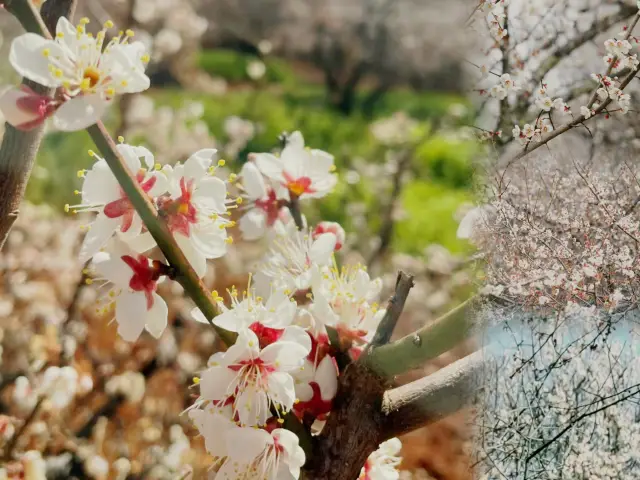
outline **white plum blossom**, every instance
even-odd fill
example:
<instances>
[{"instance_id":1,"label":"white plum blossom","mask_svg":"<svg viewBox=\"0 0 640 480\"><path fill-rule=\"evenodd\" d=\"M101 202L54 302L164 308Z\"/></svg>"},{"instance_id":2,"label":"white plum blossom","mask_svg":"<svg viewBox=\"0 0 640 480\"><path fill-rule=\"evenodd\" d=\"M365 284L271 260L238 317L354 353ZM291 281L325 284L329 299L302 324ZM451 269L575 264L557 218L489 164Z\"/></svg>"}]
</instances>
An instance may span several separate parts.
<instances>
[{"instance_id":1,"label":"white plum blossom","mask_svg":"<svg viewBox=\"0 0 640 480\"><path fill-rule=\"evenodd\" d=\"M294 222L289 222L272 242L271 248L261 263L259 269L262 274L261 279L269 281L276 287L293 290L304 290L310 288L313 272L319 268L330 264L337 241L336 235L332 233L324 233L313 238L312 234L307 230L299 231L296 227Z\"/></svg>"},{"instance_id":2,"label":"white plum blossom","mask_svg":"<svg viewBox=\"0 0 640 480\"><path fill-rule=\"evenodd\" d=\"M392 438L380 444L378 449L371 454L367 460L358 480L398 480L400 477L397 467L401 462L401 458L398 456L402 447L401 441L397 438Z\"/></svg>"},{"instance_id":3,"label":"white plum blossom","mask_svg":"<svg viewBox=\"0 0 640 480\"><path fill-rule=\"evenodd\" d=\"M299 401L294 405L294 409L299 416L310 414L322 421L331 410L332 406L332 401L337 394L338 384L338 370L334 360L330 355L326 355L319 361L315 359L306 360L304 366L298 373L294 374L296 396Z\"/></svg>"},{"instance_id":4,"label":"white plum blossom","mask_svg":"<svg viewBox=\"0 0 640 480\"><path fill-rule=\"evenodd\" d=\"M178 245L189 261L198 276L202 277L206 273L207 259L219 258L226 253L229 240L225 229L234 224L223 216L227 214L227 191L225 183L220 179L211 175L213 158L216 153L215 149L203 149L190 156L186 162L175 166L165 165L160 173L155 172L157 177L164 176L167 193L163 192L156 200L160 216L164 219L169 229L173 234ZM155 242L150 233L145 233L139 238L129 243L137 252L143 252L155 246Z\"/></svg>"},{"instance_id":5,"label":"white plum blossom","mask_svg":"<svg viewBox=\"0 0 640 480\"><path fill-rule=\"evenodd\" d=\"M10 63L20 75L44 86L58 89L56 94L46 105L46 109L40 112L40 119L26 120L32 127L42 122L47 117L53 115L54 124L59 130L70 131L86 128L100 119L117 94L143 92L151 84L145 73L145 63L149 60L142 42L128 43L134 32L129 30L116 36L104 45L107 29L113 26L112 22L105 23L105 27L94 36L86 32L85 26L89 21L83 18L77 28L62 16L57 23L55 39L50 40L34 33L25 33L12 41L9 57ZM25 126L25 117L12 108L2 108L8 122L16 126ZM0 104L6 106L8 97L4 96Z\"/></svg>"},{"instance_id":6,"label":"white plum blossom","mask_svg":"<svg viewBox=\"0 0 640 480\"><path fill-rule=\"evenodd\" d=\"M243 427L226 431L227 458L218 471L215 478L226 479L284 480L294 480L299 478L301 468L305 462L305 455L303 450L299 445L298 437L289 430L277 428L269 432L265 430Z\"/></svg>"},{"instance_id":7,"label":"white plum blossom","mask_svg":"<svg viewBox=\"0 0 640 480\"><path fill-rule=\"evenodd\" d=\"M252 330L245 330L240 332L236 341L226 352L215 354L209 363L211 366L203 372L200 381L200 397L196 405L211 401L216 405L222 405L231 399L234 413L241 425L254 426L262 426L273 416L272 407L276 409L278 416L287 412L293 407L295 396L294 382L291 373L303 366L304 360L309 352L309 345L300 344L296 335L292 339L288 339L286 333L278 340L262 348L258 337Z\"/></svg>"},{"instance_id":8,"label":"white plum blossom","mask_svg":"<svg viewBox=\"0 0 640 480\"><path fill-rule=\"evenodd\" d=\"M67 210L97 212L96 218L90 225L81 247L79 257L84 263L101 250L116 231L124 239L131 239L140 235L143 226L140 218L128 197L119 184L106 161L90 150L90 155L97 159L90 170L78 172L84 179L81 191L82 199L81 204L66 207ZM117 151L122 157L125 164L135 176L143 191L149 195L154 196L166 191L167 185L166 178L157 172L151 171L154 166L154 158L151 152L143 147L121 143L116 147ZM144 160L144 167L140 159Z\"/></svg>"},{"instance_id":9,"label":"white plum blossom","mask_svg":"<svg viewBox=\"0 0 640 480\"><path fill-rule=\"evenodd\" d=\"M318 224L313 231L312 236L314 240L323 234L328 233L332 233L336 236L336 240L335 251L339 251L345 243L346 234L344 230L340 224L336 222L331 222L325 221Z\"/></svg>"},{"instance_id":10,"label":"white plum blossom","mask_svg":"<svg viewBox=\"0 0 640 480\"><path fill-rule=\"evenodd\" d=\"M143 255L132 252L121 245L116 244L110 251L100 251L93 258L91 266L95 273L94 281L102 281L113 286L102 299L104 307L101 311L105 313L115 310L115 320L118 325L118 334L126 341L134 343L145 329L155 337L159 338L167 325L168 308L166 302L157 294L157 284L164 275L162 264L156 261L152 261Z\"/></svg>"},{"instance_id":11,"label":"white plum blossom","mask_svg":"<svg viewBox=\"0 0 640 480\"><path fill-rule=\"evenodd\" d=\"M262 173L283 187L286 199L291 196L303 199L310 198L320 198L326 195L333 189L337 182L336 174L330 173L335 170L334 157L328 153L320 150L305 148L303 135L297 131L287 137L287 142L279 157L268 153L253 154L252 157L255 161L257 166ZM278 192L279 199L281 192Z\"/></svg>"},{"instance_id":12,"label":"white plum blossom","mask_svg":"<svg viewBox=\"0 0 640 480\"><path fill-rule=\"evenodd\" d=\"M270 183L270 180L264 178L257 167L253 162L248 162L243 165L241 173L242 185L244 192L242 196L242 202L244 214L239 221L239 226L244 239L249 240L255 240L263 236L268 229L272 228L281 217L284 210L282 203L277 197L276 191Z\"/></svg>"},{"instance_id":13,"label":"white plum blossom","mask_svg":"<svg viewBox=\"0 0 640 480\"><path fill-rule=\"evenodd\" d=\"M31 411L37 402L38 398L38 393L32 386L28 378L24 376L20 376L14 381L13 402L20 407L20 409L27 411Z\"/></svg>"},{"instance_id":14,"label":"white plum blossom","mask_svg":"<svg viewBox=\"0 0 640 480\"><path fill-rule=\"evenodd\" d=\"M370 341L380 321L385 313L385 309L379 309L377 302L382 286L381 279L371 280L364 267L360 265L348 265L339 269L335 266L314 271L312 280L313 302L309 308L310 312L317 321L324 325L336 328L340 334L348 339L361 343Z\"/></svg>"}]
</instances>

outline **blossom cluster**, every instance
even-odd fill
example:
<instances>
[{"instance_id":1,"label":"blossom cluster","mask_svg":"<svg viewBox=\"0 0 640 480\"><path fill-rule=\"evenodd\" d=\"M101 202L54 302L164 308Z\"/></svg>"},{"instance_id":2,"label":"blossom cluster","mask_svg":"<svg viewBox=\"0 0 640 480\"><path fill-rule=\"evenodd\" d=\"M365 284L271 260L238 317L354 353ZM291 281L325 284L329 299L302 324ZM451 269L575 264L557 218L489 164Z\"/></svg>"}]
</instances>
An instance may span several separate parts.
<instances>
[{"instance_id":1,"label":"blossom cluster","mask_svg":"<svg viewBox=\"0 0 640 480\"><path fill-rule=\"evenodd\" d=\"M568 172L552 168L544 169L529 179L526 185L514 182L487 204L470 212L460 224L459 236L474 239L486 254L487 266L485 292L542 311L552 311L572 315L579 313L593 315L602 308L612 313L632 308L639 302L637 273L640 263L636 247L640 234L640 221L637 210L637 199L640 194L636 170L624 165L607 172L587 170L579 165Z\"/></svg>"},{"instance_id":2,"label":"blossom cluster","mask_svg":"<svg viewBox=\"0 0 640 480\"><path fill-rule=\"evenodd\" d=\"M334 254L345 243L345 232L338 223L320 222L311 229L300 209L301 202L326 196L338 183L332 154L306 147L300 131L284 136L285 145L280 153L252 153L239 174L222 181L217 170L226 161L216 159L216 149L199 149L183 162L161 165L147 147L127 144L122 137L106 159L89 150L94 165L77 173L82 180L78 204L65 206L68 212L93 214L79 251L88 281L101 291L97 312L115 320L120 338L135 343L144 331L159 339L168 325L168 305L158 292L158 284L175 280L180 266L170 264L156 242L158 235L141 217L138 209L112 169L114 153L157 213L157 220L174 240L192 271L201 279L207 272L207 260L223 257L233 239L227 231L236 225L231 214L239 210L239 230L246 241L264 237L268 250L241 296L235 287L228 291L229 305L215 290L212 295L220 314L210 320L196 307L192 312L193 319L234 333L236 340L223 352L214 353L196 381L201 395L188 411L215 462L216 478L250 478L281 479L298 478L306 457L296 435L286 428L286 416L296 416L319 432L331 410L338 388L339 371L336 358L340 350L356 360L372 337L386 310L378 308L381 279L371 279L361 264L339 268ZM104 44L111 21L96 36L86 31L87 18L74 28L65 18L60 19L53 41L28 32L12 42L10 61L19 74L54 90L51 96L24 90L8 90L0 100L3 113L15 127L28 131L52 116L57 129L80 130L97 122L117 94L145 91L150 82L143 69L148 57L141 42L128 43L134 32L123 32ZM79 385L78 373L71 367L50 367L36 390L21 376L14 389L23 404L36 408L43 395L56 408L65 408L74 398ZM387 478L395 472L399 443L396 439L373 454L362 471L362 479ZM140 400L142 388L132 388L139 378L124 374L105 383L109 393ZM104 459L93 459L91 470L105 472ZM231 186L241 192L234 199L230 194ZM177 439L176 449L185 443Z\"/></svg>"}]
</instances>

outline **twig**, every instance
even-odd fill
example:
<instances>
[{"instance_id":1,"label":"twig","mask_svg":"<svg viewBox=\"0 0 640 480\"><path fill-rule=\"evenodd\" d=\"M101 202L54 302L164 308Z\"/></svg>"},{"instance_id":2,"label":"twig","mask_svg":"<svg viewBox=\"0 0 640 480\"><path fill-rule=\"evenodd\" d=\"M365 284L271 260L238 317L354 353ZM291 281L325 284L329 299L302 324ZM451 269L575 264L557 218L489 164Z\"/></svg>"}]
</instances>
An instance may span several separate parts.
<instances>
[{"instance_id":1,"label":"twig","mask_svg":"<svg viewBox=\"0 0 640 480\"><path fill-rule=\"evenodd\" d=\"M14 434L8 442L5 448L4 459L5 461L9 461L16 446L21 436L25 433L28 428L33 422L37 416L40 410L45 399L45 396L40 396L32 410L21 426Z\"/></svg>"},{"instance_id":2,"label":"twig","mask_svg":"<svg viewBox=\"0 0 640 480\"><path fill-rule=\"evenodd\" d=\"M402 312L410 290L414 285L413 281L414 277L399 270L397 278L394 295L389 300L385 314L380 323L372 340L363 354L365 356L376 347L387 344L390 340L396 325Z\"/></svg>"},{"instance_id":3,"label":"twig","mask_svg":"<svg viewBox=\"0 0 640 480\"><path fill-rule=\"evenodd\" d=\"M298 230L304 230L304 224L301 211L298 197L290 193L291 198L287 205Z\"/></svg>"}]
</instances>

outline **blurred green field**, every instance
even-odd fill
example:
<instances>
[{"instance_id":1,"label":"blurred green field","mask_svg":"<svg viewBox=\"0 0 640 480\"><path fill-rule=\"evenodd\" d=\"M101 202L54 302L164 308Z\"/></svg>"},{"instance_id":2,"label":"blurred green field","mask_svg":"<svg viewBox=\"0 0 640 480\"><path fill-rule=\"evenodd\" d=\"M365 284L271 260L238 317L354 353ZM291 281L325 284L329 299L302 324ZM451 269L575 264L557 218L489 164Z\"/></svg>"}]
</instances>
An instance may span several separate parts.
<instances>
[{"instance_id":1,"label":"blurred green field","mask_svg":"<svg viewBox=\"0 0 640 480\"><path fill-rule=\"evenodd\" d=\"M357 158L369 163L384 164L386 151L370 132L371 122L402 110L420 122L419 129L428 129L433 120L445 114L452 104L465 102L456 96L429 92L418 93L407 90L390 91L376 106L371 119L359 113L345 116L327 106L323 86L308 84L298 78L283 60L267 61L266 81L279 85L277 89L266 86L261 90L230 88L226 94L214 97L173 88L155 88L146 92L157 104L178 108L186 101L201 102L204 108L203 120L217 139L225 140L223 125L226 118L235 115L259 124L259 131L229 167L238 172L249 152L271 151L278 146L278 135L285 131L302 130L307 145L327 151L336 156L337 172L343 180ZM392 247L396 252L419 253L430 243L442 244L454 252L466 251L467 245L455 238L457 223L452 216L460 204L471 199L473 176L471 162L476 148L474 142L435 135L421 142L416 149L411 168L413 178L403 191L401 202L407 216L398 222ZM73 192L81 184L75 172L92 164L87 152L92 146L87 133L83 131L71 134L52 132L45 137L38 158L38 164L28 186L27 199L35 203L45 202L60 208L77 200ZM371 231L376 232L382 219L373 213L381 211L388 197L379 193L373 180L362 179L354 185L341 181L333 194L305 210L311 221L321 218L341 222L347 230L355 230L345 205L354 202L364 203L369 213L367 220ZM203 68L233 82L245 80L247 58L218 54L201 56L200 63ZM118 124L117 111L114 107L104 122L110 127ZM144 139L128 139L132 143L144 143Z\"/></svg>"}]
</instances>

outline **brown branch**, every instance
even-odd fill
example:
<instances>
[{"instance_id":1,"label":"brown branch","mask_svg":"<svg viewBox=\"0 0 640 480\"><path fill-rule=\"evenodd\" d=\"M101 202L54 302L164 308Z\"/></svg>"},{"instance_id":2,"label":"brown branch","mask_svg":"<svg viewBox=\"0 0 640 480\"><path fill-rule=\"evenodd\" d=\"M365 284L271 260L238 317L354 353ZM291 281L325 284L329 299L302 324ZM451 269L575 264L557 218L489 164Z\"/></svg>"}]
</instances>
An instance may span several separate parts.
<instances>
[{"instance_id":1,"label":"brown branch","mask_svg":"<svg viewBox=\"0 0 640 480\"><path fill-rule=\"evenodd\" d=\"M404 434L421 427L439 420L465 407L472 398L480 384L481 372L484 362L484 351L480 350L440 370L433 374L405 385L386 392L383 399L382 410L385 416L385 422L383 426L383 440Z\"/></svg>"},{"instance_id":2,"label":"brown branch","mask_svg":"<svg viewBox=\"0 0 640 480\"><path fill-rule=\"evenodd\" d=\"M397 278L394 295L389 300L385 314L378 326L375 334L364 355L372 348L382 345L387 344L390 340L396 325L402 312L410 290L414 285L413 281L414 277L399 270Z\"/></svg>"},{"instance_id":3,"label":"brown branch","mask_svg":"<svg viewBox=\"0 0 640 480\"><path fill-rule=\"evenodd\" d=\"M7 123L0 148L0 250L4 244L9 233L19 214L19 207L25 193L27 183L34 165L37 152L44 133L44 125L27 132L19 131ZM59 18L63 16L70 18L75 10L76 0L50 0L43 5L41 13L44 23L50 32L55 32L55 27ZM16 16L26 30L35 33L40 33L40 25L31 11L32 5L25 0L10 0L4 2L5 9ZM36 92L45 95L51 95L53 91L25 79L21 82Z\"/></svg>"}]
</instances>

